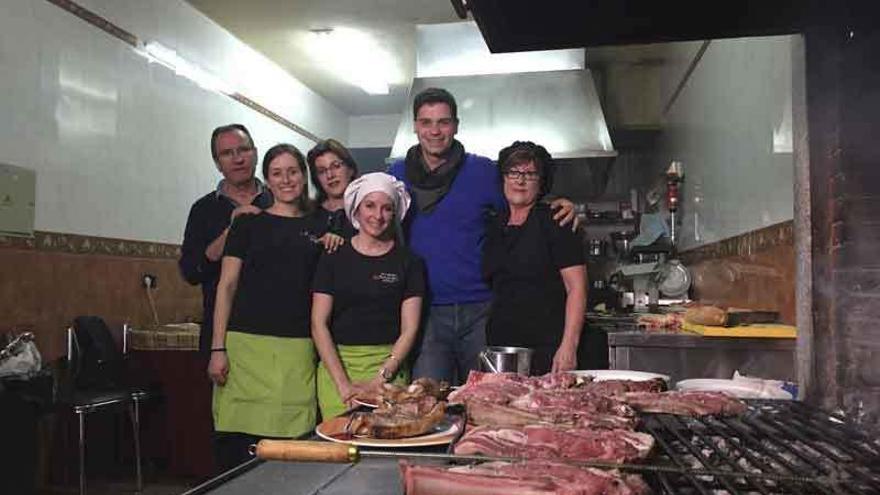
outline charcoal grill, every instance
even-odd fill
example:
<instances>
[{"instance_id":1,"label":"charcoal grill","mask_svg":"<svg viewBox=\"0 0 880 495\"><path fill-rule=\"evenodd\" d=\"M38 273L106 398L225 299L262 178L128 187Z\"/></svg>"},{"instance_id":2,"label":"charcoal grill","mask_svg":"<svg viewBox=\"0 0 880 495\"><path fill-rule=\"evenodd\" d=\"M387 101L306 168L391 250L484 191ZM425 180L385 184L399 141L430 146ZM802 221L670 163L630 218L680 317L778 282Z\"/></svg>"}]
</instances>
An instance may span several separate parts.
<instances>
[{"instance_id":1,"label":"charcoal grill","mask_svg":"<svg viewBox=\"0 0 880 495\"><path fill-rule=\"evenodd\" d=\"M681 473L657 472L642 474L657 493L682 494L715 494L722 492L733 494L818 494L833 493L880 494L880 440L860 431L840 417L819 411L796 401L748 400L749 411L740 417L732 418L713 417L693 418L659 414L644 414L641 430L653 435L656 440L656 452L650 464L684 469ZM717 470L740 474L741 476L696 476L686 470Z\"/></svg>"}]
</instances>

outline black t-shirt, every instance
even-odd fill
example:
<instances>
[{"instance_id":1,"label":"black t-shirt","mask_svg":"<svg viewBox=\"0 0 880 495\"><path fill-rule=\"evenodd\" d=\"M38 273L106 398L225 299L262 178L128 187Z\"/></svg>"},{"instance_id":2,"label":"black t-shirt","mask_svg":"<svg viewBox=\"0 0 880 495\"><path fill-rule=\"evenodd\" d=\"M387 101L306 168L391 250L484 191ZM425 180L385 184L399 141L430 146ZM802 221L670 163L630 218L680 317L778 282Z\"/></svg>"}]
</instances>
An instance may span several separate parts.
<instances>
[{"instance_id":1,"label":"black t-shirt","mask_svg":"<svg viewBox=\"0 0 880 495\"><path fill-rule=\"evenodd\" d=\"M487 339L490 345L533 346L558 344L564 329L566 291L560 272L562 268L584 264L582 244L578 236L567 227L560 227L553 219L549 207L540 204L533 207L526 221L520 226L506 226L508 215L503 214L492 220L487 229L487 236L484 248L483 271L493 290L493 307L487 331Z\"/></svg>"},{"instance_id":2,"label":"black t-shirt","mask_svg":"<svg viewBox=\"0 0 880 495\"><path fill-rule=\"evenodd\" d=\"M393 344L400 334L400 313L403 300L415 296L423 296L425 291L424 267L422 261L406 248L396 245L387 253L381 256L369 256L359 253L348 242L334 253L322 255L314 279L314 291L334 296L330 327L335 344L346 345L368 345Z\"/></svg>"},{"instance_id":3,"label":"black t-shirt","mask_svg":"<svg viewBox=\"0 0 880 495\"><path fill-rule=\"evenodd\" d=\"M324 222L327 231L340 236L347 240L351 239L357 232L347 217L343 209L332 211L327 210L319 206L315 214L319 219L319 221Z\"/></svg>"},{"instance_id":4,"label":"black t-shirt","mask_svg":"<svg viewBox=\"0 0 880 495\"><path fill-rule=\"evenodd\" d=\"M233 304L228 329L255 334L291 337L310 337L310 293L312 277L322 249L316 240L324 233L325 227L314 215L303 217L283 217L264 212L257 215L243 215L238 217L233 224L226 242L224 256L233 256L243 260L237 291Z\"/></svg>"}]
</instances>

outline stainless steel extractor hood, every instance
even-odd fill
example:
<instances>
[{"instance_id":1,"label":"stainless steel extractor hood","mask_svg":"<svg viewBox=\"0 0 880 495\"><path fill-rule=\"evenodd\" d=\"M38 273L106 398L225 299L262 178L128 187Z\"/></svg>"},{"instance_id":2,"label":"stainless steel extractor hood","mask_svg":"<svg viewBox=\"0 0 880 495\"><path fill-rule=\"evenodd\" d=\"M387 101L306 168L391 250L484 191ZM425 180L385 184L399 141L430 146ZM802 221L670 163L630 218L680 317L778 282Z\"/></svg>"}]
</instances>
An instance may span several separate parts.
<instances>
[{"instance_id":1,"label":"stainless steel extractor hood","mask_svg":"<svg viewBox=\"0 0 880 495\"><path fill-rule=\"evenodd\" d=\"M450 91L456 98L460 123L458 137L468 151L491 157L497 156L499 150L517 140L531 140L546 147L555 158L594 158L616 156L589 69L559 71L463 76L416 78L411 86L409 102L419 92L429 87L439 87ZM391 151L391 157L402 157L410 147L417 142L413 127L413 114L410 106L405 111Z\"/></svg>"},{"instance_id":2,"label":"stainless steel extractor hood","mask_svg":"<svg viewBox=\"0 0 880 495\"><path fill-rule=\"evenodd\" d=\"M413 127L412 100L417 93L429 87L441 87L451 92L456 98L460 123L457 136L467 151L495 158L500 149L517 140L530 140L545 146L555 158L611 158L616 156L590 70L583 68L583 50L491 55L473 22L419 26L417 34L417 69L391 151L391 158L403 157L408 149L417 142ZM566 70L547 70L561 66Z\"/></svg>"}]
</instances>

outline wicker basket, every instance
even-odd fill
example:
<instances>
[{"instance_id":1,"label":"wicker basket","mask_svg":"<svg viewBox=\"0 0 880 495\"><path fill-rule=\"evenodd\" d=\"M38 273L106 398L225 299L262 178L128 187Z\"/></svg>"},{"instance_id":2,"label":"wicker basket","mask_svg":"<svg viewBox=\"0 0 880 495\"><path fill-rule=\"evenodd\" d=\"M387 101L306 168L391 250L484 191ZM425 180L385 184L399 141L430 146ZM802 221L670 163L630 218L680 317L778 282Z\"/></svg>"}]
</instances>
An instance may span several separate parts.
<instances>
[{"instance_id":1,"label":"wicker basket","mask_svg":"<svg viewBox=\"0 0 880 495\"><path fill-rule=\"evenodd\" d=\"M131 329L129 335L129 346L135 350L177 350L186 351L199 350L199 325L194 323L182 323L180 324L168 324L145 330Z\"/></svg>"}]
</instances>

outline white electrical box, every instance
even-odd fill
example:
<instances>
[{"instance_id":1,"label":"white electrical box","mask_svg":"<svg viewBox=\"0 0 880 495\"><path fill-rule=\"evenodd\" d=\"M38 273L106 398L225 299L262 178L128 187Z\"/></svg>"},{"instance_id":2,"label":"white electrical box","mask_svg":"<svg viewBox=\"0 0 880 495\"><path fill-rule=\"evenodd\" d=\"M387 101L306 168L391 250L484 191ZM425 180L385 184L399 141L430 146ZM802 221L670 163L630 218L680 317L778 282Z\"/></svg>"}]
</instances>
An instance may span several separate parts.
<instances>
[{"instance_id":1,"label":"white electrical box","mask_svg":"<svg viewBox=\"0 0 880 495\"><path fill-rule=\"evenodd\" d=\"M33 236L34 230L35 206L35 191L36 181L35 172L29 169L0 163L0 235Z\"/></svg>"}]
</instances>

